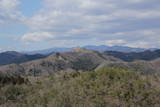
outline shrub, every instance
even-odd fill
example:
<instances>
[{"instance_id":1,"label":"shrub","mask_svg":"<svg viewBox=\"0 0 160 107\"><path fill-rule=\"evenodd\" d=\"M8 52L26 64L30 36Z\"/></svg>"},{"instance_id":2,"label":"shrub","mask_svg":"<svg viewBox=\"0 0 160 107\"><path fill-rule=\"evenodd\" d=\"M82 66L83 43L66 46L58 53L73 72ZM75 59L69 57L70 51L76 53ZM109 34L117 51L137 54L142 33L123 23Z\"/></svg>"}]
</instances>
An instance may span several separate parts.
<instances>
[{"instance_id":1,"label":"shrub","mask_svg":"<svg viewBox=\"0 0 160 107\"><path fill-rule=\"evenodd\" d=\"M140 74L136 72L126 70L118 68L105 68L97 71L83 72L58 72L48 77L40 77L35 79L30 83L33 85L23 85L8 87L7 86L0 90L6 94L1 94L0 100L7 105L8 104L9 106L32 107L38 106L39 107L96 107L156 107L160 106L160 92L159 81L160 81L159 77L145 76ZM3 99L8 99L12 101L11 103Z\"/></svg>"}]
</instances>

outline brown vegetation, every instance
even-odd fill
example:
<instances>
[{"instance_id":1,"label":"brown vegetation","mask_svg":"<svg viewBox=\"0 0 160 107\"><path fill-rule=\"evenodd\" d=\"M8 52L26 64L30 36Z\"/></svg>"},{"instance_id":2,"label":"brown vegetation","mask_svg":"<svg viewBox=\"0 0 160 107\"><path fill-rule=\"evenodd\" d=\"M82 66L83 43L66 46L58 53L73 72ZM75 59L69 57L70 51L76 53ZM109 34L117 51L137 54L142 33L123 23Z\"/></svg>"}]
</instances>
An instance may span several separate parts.
<instances>
[{"instance_id":1,"label":"brown vegetation","mask_svg":"<svg viewBox=\"0 0 160 107\"><path fill-rule=\"evenodd\" d=\"M97 71L85 72L58 72L46 77L29 77L30 83L32 84L24 84L8 85L1 87L0 91L3 93L0 93L0 102L1 106L8 107L160 107L160 88L159 86L160 80L159 76L145 76L135 72L130 71L117 68L105 68Z\"/></svg>"}]
</instances>

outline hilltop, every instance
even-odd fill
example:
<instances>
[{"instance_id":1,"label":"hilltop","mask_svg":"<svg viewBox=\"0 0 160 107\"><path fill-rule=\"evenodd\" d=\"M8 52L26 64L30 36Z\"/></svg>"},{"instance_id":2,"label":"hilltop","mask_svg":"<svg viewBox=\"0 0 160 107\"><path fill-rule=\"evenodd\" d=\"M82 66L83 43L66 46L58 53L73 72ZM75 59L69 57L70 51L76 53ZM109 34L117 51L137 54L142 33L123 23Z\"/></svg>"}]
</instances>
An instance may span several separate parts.
<instances>
[{"instance_id":1,"label":"hilltop","mask_svg":"<svg viewBox=\"0 0 160 107\"><path fill-rule=\"evenodd\" d=\"M18 64L12 64L0 67L0 74L11 75L15 75L34 76L40 76L49 75L54 73L57 72L70 70L75 71L81 71L79 70L85 71L89 71L96 70L100 69L104 67L116 67L120 68L127 69L140 72L146 74L150 74L159 73L160 68L159 64L160 60L158 58L154 60L148 61L138 60L131 62L126 62L120 59L116 58L112 56L107 55L102 52L94 51L95 50L90 50L77 47L79 48L75 48L70 51L60 53L56 53L52 54L45 58L39 59Z\"/></svg>"},{"instance_id":2,"label":"hilltop","mask_svg":"<svg viewBox=\"0 0 160 107\"><path fill-rule=\"evenodd\" d=\"M66 52L62 53L58 53L52 54L45 58L37 60L31 61L25 63L19 64L13 64L0 67L0 73L7 74L11 74L32 75L36 76L39 75L47 75L60 71L64 71L68 69L76 70L83 70L88 71L93 70L102 63L107 62L120 62L122 61L111 56L106 56L97 51L88 50L79 48L76 48L71 51Z\"/></svg>"},{"instance_id":3,"label":"hilltop","mask_svg":"<svg viewBox=\"0 0 160 107\"><path fill-rule=\"evenodd\" d=\"M6 52L0 53L0 66L3 65L5 65L15 63L21 63L34 60L44 58L47 56L45 55L38 54L30 55L21 53L14 51L8 51Z\"/></svg>"}]
</instances>

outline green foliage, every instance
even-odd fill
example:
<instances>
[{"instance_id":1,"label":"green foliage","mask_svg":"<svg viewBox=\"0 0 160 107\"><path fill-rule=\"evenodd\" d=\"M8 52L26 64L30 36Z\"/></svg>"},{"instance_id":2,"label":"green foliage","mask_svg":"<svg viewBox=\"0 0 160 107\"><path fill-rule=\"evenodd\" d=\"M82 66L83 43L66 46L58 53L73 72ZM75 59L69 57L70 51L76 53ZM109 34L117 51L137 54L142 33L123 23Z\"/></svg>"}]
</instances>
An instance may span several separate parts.
<instances>
[{"instance_id":1,"label":"green foliage","mask_svg":"<svg viewBox=\"0 0 160 107\"><path fill-rule=\"evenodd\" d=\"M160 107L160 90L159 83L160 81L159 76L143 76L136 72L129 71L117 68L105 68L97 71L87 72L58 72L48 77L44 77L34 78L30 79L32 85L18 85L6 86L1 89L4 94L1 94L0 101L7 107L11 107L9 106L16 107L156 107ZM9 100L3 100L7 98Z\"/></svg>"}]
</instances>

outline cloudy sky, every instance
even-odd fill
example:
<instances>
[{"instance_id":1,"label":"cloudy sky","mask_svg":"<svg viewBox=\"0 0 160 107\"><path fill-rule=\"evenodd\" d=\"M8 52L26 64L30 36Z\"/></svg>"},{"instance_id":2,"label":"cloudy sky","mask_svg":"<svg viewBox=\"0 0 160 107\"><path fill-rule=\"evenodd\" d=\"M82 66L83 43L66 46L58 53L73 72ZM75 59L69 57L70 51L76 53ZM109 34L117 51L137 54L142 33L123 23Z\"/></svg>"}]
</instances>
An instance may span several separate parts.
<instances>
[{"instance_id":1,"label":"cloudy sky","mask_svg":"<svg viewBox=\"0 0 160 107\"><path fill-rule=\"evenodd\" d=\"M36 50L54 47L70 47L74 46L95 45L110 45L108 46L116 45L120 45L133 47L156 48L160 47L160 0L0 0L0 51L9 50L20 50L18 51L27 50Z\"/></svg>"}]
</instances>

